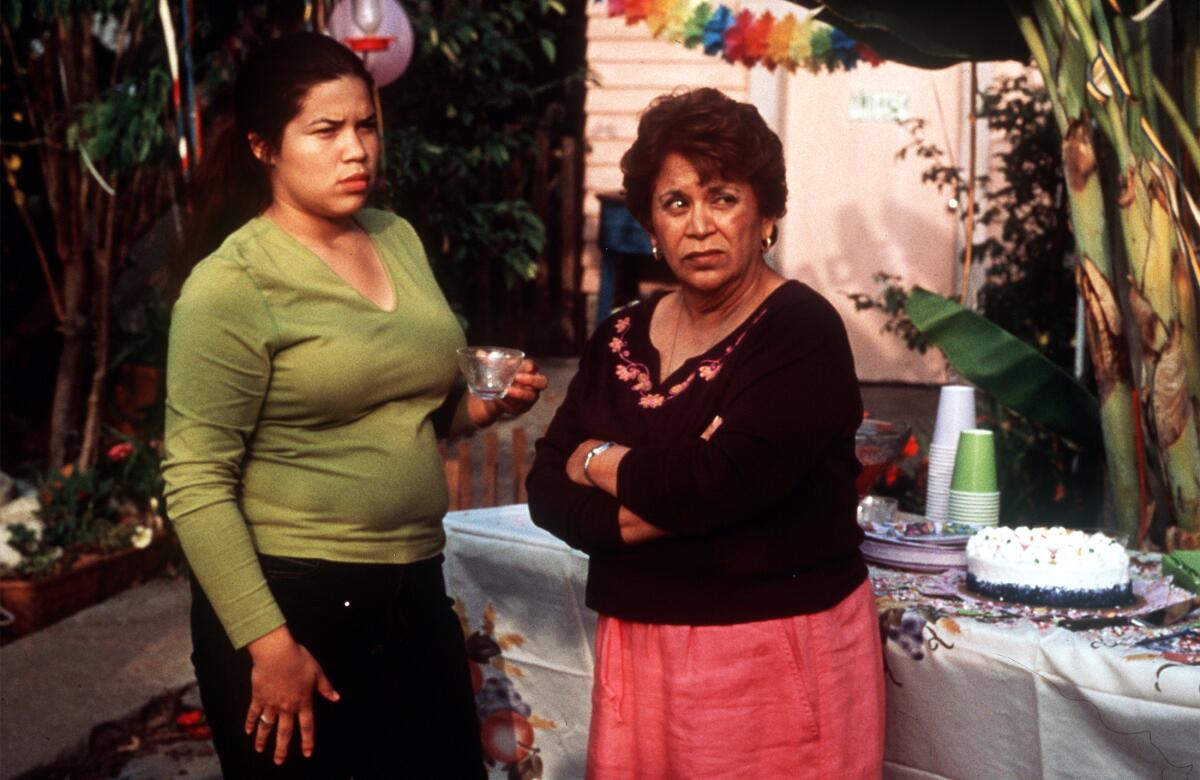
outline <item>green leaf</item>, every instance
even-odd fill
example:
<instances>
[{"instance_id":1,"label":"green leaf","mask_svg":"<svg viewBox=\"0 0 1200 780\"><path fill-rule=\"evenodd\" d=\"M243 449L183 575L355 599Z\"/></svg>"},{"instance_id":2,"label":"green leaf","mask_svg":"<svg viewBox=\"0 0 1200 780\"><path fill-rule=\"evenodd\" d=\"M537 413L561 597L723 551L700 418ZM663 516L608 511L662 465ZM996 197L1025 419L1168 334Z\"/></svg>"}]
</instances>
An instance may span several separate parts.
<instances>
[{"instance_id":1,"label":"green leaf","mask_svg":"<svg viewBox=\"0 0 1200 780\"><path fill-rule=\"evenodd\" d=\"M556 58L556 47L553 39L548 36L542 36L540 39L541 47L547 59L550 63L554 63Z\"/></svg>"},{"instance_id":2,"label":"green leaf","mask_svg":"<svg viewBox=\"0 0 1200 780\"><path fill-rule=\"evenodd\" d=\"M23 12L22 3L18 0L5 0L3 8L3 18L9 25L15 29L20 29Z\"/></svg>"},{"instance_id":3,"label":"green leaf","mask_svg":"<svg viewBox=\"0 0 1200 780\"><path fill-rule=\"evenodd\" d=\"M1068 374L1029 345L983 317L946 298L918 287L908 296L907 311L912 321L930 341L940 348L957 371L1013 411L1050 429L1084 447L1102 448L1099 409L1097 399Z\"/></svg>"},{"instance_id":4,"label":"green leaf","mask_svg":"<svg viewBox=\"0 0 1200 780\"><path fill-rule=\"evenodd\" d=\"M797 5L818 10L816 18L832 25L856 40L867 43L887 59L923 68L942 68L967 60L1027 60L1028 50L1013 18L1008 0L974 0L970 2L950 2L946 0L907 0L901 4L893 0L790 0Z\"/></svg>"}]
</instances>

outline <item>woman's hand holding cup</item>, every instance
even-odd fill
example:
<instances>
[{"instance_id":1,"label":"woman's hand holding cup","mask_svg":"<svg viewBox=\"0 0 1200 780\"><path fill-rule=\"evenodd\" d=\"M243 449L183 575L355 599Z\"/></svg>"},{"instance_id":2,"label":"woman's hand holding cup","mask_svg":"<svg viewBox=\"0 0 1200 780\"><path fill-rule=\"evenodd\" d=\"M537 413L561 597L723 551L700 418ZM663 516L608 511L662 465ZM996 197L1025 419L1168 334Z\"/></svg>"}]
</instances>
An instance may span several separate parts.
<instances>
[{"instance_id":1,"label":"woman's hand holding cup","mask_svg":"<svg viewBox=\"0 0 1200 780\"><path fill-rule=\"evenodd\" d=\"M534 360L524 359L512 383L503 397L491 399L483 399L472 393L468 399L468 412L473 422L480 428L490 425L498 420L502 415L518 416L528 411L538 400L542 391L548 386L548 378L540 372Z\"/></svg>"}]
</instances>

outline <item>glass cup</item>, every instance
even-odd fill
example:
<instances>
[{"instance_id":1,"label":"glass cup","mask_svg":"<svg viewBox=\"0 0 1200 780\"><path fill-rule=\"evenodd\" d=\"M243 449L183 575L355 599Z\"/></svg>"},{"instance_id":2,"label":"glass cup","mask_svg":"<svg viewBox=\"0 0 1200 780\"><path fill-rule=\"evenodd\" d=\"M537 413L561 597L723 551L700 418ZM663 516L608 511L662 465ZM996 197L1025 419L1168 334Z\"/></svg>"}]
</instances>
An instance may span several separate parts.
<instances>
[{"instance_id":1,"label":"glass cup","mask_svg":"<svg viewBox=\"0 0 1200 780\"><path fill-rule=\"evenodd\" d=\"M876 527L892 523L895 519L898 507L898 502L895 498L870 495L861 498L858 505L858 521L861 526Z\"/></svg>"},{"instance_id":2,"label":"glass cup","mask_svg":"<svg viewBox=\"0 0 1200 780\"><path fill-rule=\"evenodd\" d=\"M502 347L486 346L468 346L457 349L456 353L460 369L472 394L484 400L493 400L505 397L525 357L525 353L519 350Z\"/></svg>"}]
</instances>

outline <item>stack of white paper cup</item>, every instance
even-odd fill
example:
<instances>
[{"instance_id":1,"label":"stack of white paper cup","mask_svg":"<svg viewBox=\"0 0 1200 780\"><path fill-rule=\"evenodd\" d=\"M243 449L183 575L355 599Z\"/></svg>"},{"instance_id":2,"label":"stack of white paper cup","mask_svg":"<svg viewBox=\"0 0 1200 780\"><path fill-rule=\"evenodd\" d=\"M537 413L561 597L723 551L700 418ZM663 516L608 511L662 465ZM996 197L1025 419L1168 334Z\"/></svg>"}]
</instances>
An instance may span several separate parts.
<instances>
[{"instance_id":1,"label":"stack of white paper cup","mask_svg":"<svg viewBox=\"0 0 1200 780\"><path fill-rule=\"evenodd\" d=\"M926 516L931 522L944 523L948 518L949 500L959 437L961 431L976 428L974 387L959 385L949 385L941 388L937 415L930 450L927 481Z\"/></svg>"}]
</instances>

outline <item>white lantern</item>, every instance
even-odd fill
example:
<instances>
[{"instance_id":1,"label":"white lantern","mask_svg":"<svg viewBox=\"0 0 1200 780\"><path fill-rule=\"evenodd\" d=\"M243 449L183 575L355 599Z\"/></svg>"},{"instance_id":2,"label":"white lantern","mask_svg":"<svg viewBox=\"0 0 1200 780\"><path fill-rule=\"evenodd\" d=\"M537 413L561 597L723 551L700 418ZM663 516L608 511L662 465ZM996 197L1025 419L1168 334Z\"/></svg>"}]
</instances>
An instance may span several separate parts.
<instances>
[{"instance_id":1,"label":"white lantern","mask_svg":"<svg viewBox=\"0 0 1200 780\"><path fill-rule=\"evenodd\" d=\"M398 78L407 68L411 61L414 45L413 31L406 13L396 0L342 0L334 8L328 20L327 33L361 55L377 86L382 87Z\"/></svg>"},{"instance_id":2,"label":"white lantern","mask_svg":"<svg viewBox=\"0 0 1200 780\"><path fill-rule=\"evenodd\" d=\"M352 16L355 24L365 35L373 35L378 29L382 21L383 12L382 5L382 0L352 0L353 12Z\"/></svg>"}]
</instances>

